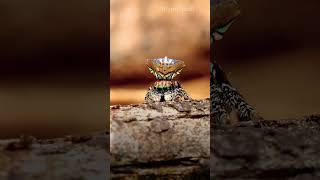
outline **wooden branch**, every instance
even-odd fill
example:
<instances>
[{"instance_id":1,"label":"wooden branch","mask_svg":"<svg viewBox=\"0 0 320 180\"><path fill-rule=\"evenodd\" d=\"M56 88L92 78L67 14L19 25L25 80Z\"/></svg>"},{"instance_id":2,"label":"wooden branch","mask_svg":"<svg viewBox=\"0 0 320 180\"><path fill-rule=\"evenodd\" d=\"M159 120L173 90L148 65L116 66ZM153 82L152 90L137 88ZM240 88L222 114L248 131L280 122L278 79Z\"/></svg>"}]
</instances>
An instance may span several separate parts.
<instances>
[{"instance_id":1,"label":"wooden branch","mask_svg":"<svg viewBox=\"0 0 320 180\"><path fill-rule=\"evenodd\" d=\"M63 138L50 139L42 140L36 139L30 136L23 136L19 139L0 140L0 180L7 180L18 179L21 180L45 180L56 179L71 180L78 179L89 180L93 179L102 180L109 179L108 156L107 152L109 139L107 134L103 133L92 134L94 135L80 136L70 136Z\"/></svg>"},{"instance_id":2,"label":"wooden branch","mask_svg":"<svg viewBox=\"0 0 320 180\"><path fill-rule=\"evenodd\" d=\"M172 178L195 177L209 177L210 139L210 111L209 100L208 100L145 104L122 106L115 106L111 107L110 145L112 178L118 178L131 177L134 175L137 177L155 177L159 178L168 177Z\"/></svg>"},{"instance_id":3,"label":"wooden branch","mask_svg":"<svg viewBox=\"0 0 320 180\"><path fill-rule=\"evenodd\" d=\"M218 179L264 179L268 180L293 179L320 179L320 115L311 116L298 119L276 120L266 120L259 122L245 122L232 125L218 127L211 130L211 149L210 144L209 100L177 103L143 104L127 106L111 106L111 122L110 147L111 152L109 156L109 135L105 133L99 133L86 136L69 136L61 138L39 140L29 136L23 136L19 139L0 140L0 179L6 180L17 179L25 180L42 179L62 179L66 180L77 179L108 179L109 162L111 161L111 179L131 178L136 179L140 178L161 179L165 178L178 179L209 179L209 167L211 167L211 178Z\"/></svg>"},{"instance_id":4,"label":"wooden branch","mask_svg":"<svg viewBox=\"0 0 320 180\"><path fill-rule=\"evenodd\" d=\"M312 116L303 118L296 119L264 121L260 122L251 122L241 123L234 126L227 126L214 129L213 134L211 150L211 176L215 179L255 179L277 180L288 179L320 179L320 116Z\"/></svg>"}]
</instances>

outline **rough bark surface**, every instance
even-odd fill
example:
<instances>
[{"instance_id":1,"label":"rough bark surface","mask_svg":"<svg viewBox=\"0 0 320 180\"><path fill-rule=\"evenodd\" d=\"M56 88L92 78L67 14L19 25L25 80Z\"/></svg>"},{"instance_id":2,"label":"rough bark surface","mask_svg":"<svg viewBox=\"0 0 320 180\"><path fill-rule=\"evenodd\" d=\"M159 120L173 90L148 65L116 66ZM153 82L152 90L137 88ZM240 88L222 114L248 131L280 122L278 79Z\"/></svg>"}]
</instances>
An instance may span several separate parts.
<instances>
[{"instance_id":1,"label":"rough bark surface","mask_svg":"<svg viewBox=\"0 0 320 180\"><path fill-rule=\"evenodd\" d=\"M128 177L160 179L165 178L183 179L188 178L209 178L210 140L210 112L209 99L199 101L167 102L159 103L122 106L115 106L111 107L110 145L111 159L111 177L120 179Z\"/></svg>"},{"instance_id":2,"label":"rough bark surface","mask_svg":"<svg viewBox=\"0 0 320 180\"><path fill-rule=\"evenodd\" d=\"M23 136L19 139L0 140L0 180L50 180L55 179L74 180L109 179L108 168L108 163L111 159L111 179L209 179L209 167L211 167L211 179L222 180L258 179L275 180L307 180L320 179L320 114L297 119L275 120L266 120L258 122L245 122L211 129L211 149L209 143L210 138L209 107L209 100L179 103L153 104L143 104L127 106L117 106L111 107L111 129L110 140L111 155L109 155L109 135L105 133L99 133L86 136L70 136L61 138L41 140L28 136ZM209 162L210 152L211 150L211 159Z\"/></svg>"},{"instance_id":3,"label":"rough bark surface","mask_svg":"<svg viewBox=\"0 0 320 180\"><path fill-rule=\"evenodd\" d=\"M108 135L105 133L98 133L93 135L83 136L70 136L62 138L50 139L42 140L36 139L30 136L23 136L19 139L0 140L0 179L3 180L90 180L94 179L101 180L109 179L108 163L108 155L107 151L109 144Z\"/></svg>"},{"instance_id":4,"label":"rough bark surface","mask_svg":"<svg viewBox=\"0 0 320 180\"><path fill-rule=\"evenodd\" d=\"M221 180L259 179L274 180L305 180L320 179L320 115L316 115L298 119L278 120L272 120L257 122L241 123L236 125L217 128L213 130L212 146L211 147L211 175L212 179Z\"/></svg>"}]
</instances>

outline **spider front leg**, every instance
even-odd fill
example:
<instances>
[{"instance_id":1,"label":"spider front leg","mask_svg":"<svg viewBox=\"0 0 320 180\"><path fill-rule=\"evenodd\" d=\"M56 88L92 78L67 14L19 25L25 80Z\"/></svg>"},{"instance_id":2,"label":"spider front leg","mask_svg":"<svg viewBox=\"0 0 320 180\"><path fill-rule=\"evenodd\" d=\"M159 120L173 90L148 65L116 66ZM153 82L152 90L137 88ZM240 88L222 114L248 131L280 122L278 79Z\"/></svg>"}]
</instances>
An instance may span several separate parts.
<instances>
[{"instance_id":1,"label":"spider front leg","mask_svg":"<svg viewBox=\"0 0 320 180\"><path fill-rule=\"evenodd\" d=\"M175 88L173 92L174 95L173 100L176 101L185 101L192 100L192 99L182 87L179 82L175 81Z\"/></svg>"}]
</instances>

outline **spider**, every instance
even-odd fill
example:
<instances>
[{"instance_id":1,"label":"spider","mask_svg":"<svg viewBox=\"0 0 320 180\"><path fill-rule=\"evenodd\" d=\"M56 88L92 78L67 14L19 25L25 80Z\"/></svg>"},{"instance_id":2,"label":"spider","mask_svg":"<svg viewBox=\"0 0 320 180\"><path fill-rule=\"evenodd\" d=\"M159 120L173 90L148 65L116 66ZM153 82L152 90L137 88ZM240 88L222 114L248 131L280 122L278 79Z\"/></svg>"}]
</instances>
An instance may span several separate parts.
<instances>
[{"instance_id":1,"label":"spider","mask_svg":"<svg viewBox=\"0 0 320 180\"><path fill-rule=\"evenodd\" d=\"M210 84L211 113L212 120L214 125L218 125L225 124L230 120L230 116L233 112L237 112L237 117L239 121L247 121L252 120L257 118L261 118L255 111L252 106L248 104L240 93L232 86L225 73L222 69L220 65L215 61L214 56L212 56L210 71L211 75ZM240 13L239 6L235 0L215 0L213 3L211 0L211 5L214 5L211 8L211 24L210 28L211 32L211 47L217 40L221 40L225 32L228 30Z\"/></svg>"},{"instance_id":2,"label":"spider","mask_svg":"<svg viewBox=\"0 0 320 180\"><path fill-rule=\"evenodd\" d=\"M145 102L157 102L174 101L189 100L191 99L186 92L181 86L179 82L172 79L182 72L182 70L185 66L184 62L180 60L171 59L167 57L160 58L149 60L147 62L147 66L149 70L157 79L157 80L152 87L150 87L145 97Z\"/></svg>"}]
</instances>

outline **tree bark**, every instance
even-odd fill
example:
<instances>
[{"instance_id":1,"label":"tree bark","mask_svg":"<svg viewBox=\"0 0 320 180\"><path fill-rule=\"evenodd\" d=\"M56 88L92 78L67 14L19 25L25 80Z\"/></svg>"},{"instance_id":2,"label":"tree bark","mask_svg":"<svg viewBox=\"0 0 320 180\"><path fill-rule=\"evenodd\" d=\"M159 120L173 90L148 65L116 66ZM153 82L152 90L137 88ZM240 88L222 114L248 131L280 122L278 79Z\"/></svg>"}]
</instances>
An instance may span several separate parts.
<instances>
[{"instance_id":1,"label":"tree bark","mask_svg":"<svg viewBox=\"0 0 320 180\"><path fill-rule=\"evenodd\" d=\"M320 179L320 115L315 115L298 119L276 120L267 120L259 122L249 122L217 128L213 130L213 134L211 150L211 177L216 180L262 179L269 180L285 180L290 179L295 180L306 179L310 180L315 179Z\"/></svg>"},{"instance_id":2,"label":"tree bark","mask_svg":"<svg viewBox=\"0 0 320 180\"><path fill-rule=\"evenodd\" d=\"M101 180L109 179L108 155L107 151L109 143L108 136L106 133L97 133L92 135L80 136L69 136L62 138L40 140L30 136L23 136L19 139L0 140L0 180L7 180L73 180L77 179L86 180L90 180L94 179Z\"/></svg>"},{"instance_id":3,"label":"tree bark","mask_svg":"<svg viewBox=\"0 0 320 180\"><path fill-rule=\"evenodd\" d=\"M40 180L62 179L67 180L82 179L86 180L97 179L161 179L208 179L211 166L211 179L220 180L258 179L275 180L289 179L293 180L306 179L320 179L320 114L297 119L275 120L266 120L258 122L243 122L211 129L211 148L210 139L209 100L185 102L145 104L111 107L110 155L109 150L109 134L103 133L98 133L85 136L68 136L63 138L47 139L36 139L30 136L23 136L19 139L0 140L0 179L7 180L17 179L22 180ZM111 176L109 176L109 159L111 164Z\"/></svg>"},{"instance_id":4,"label":"tree bark","mask_svg":"<svg viewBox=\"0 0 320 180\"><path fill-rule=\"evenodd\" d=\"M210 138L210 112L209 99L198 101L173 102L145 104L122 106L115 106L111 107L110 145L111 157L111 167L112 177L121 179L126 177L147 178L155 178L159 179L166 178L182 179L189 178L209 178Z\"/></svg>"}]
</instances>

